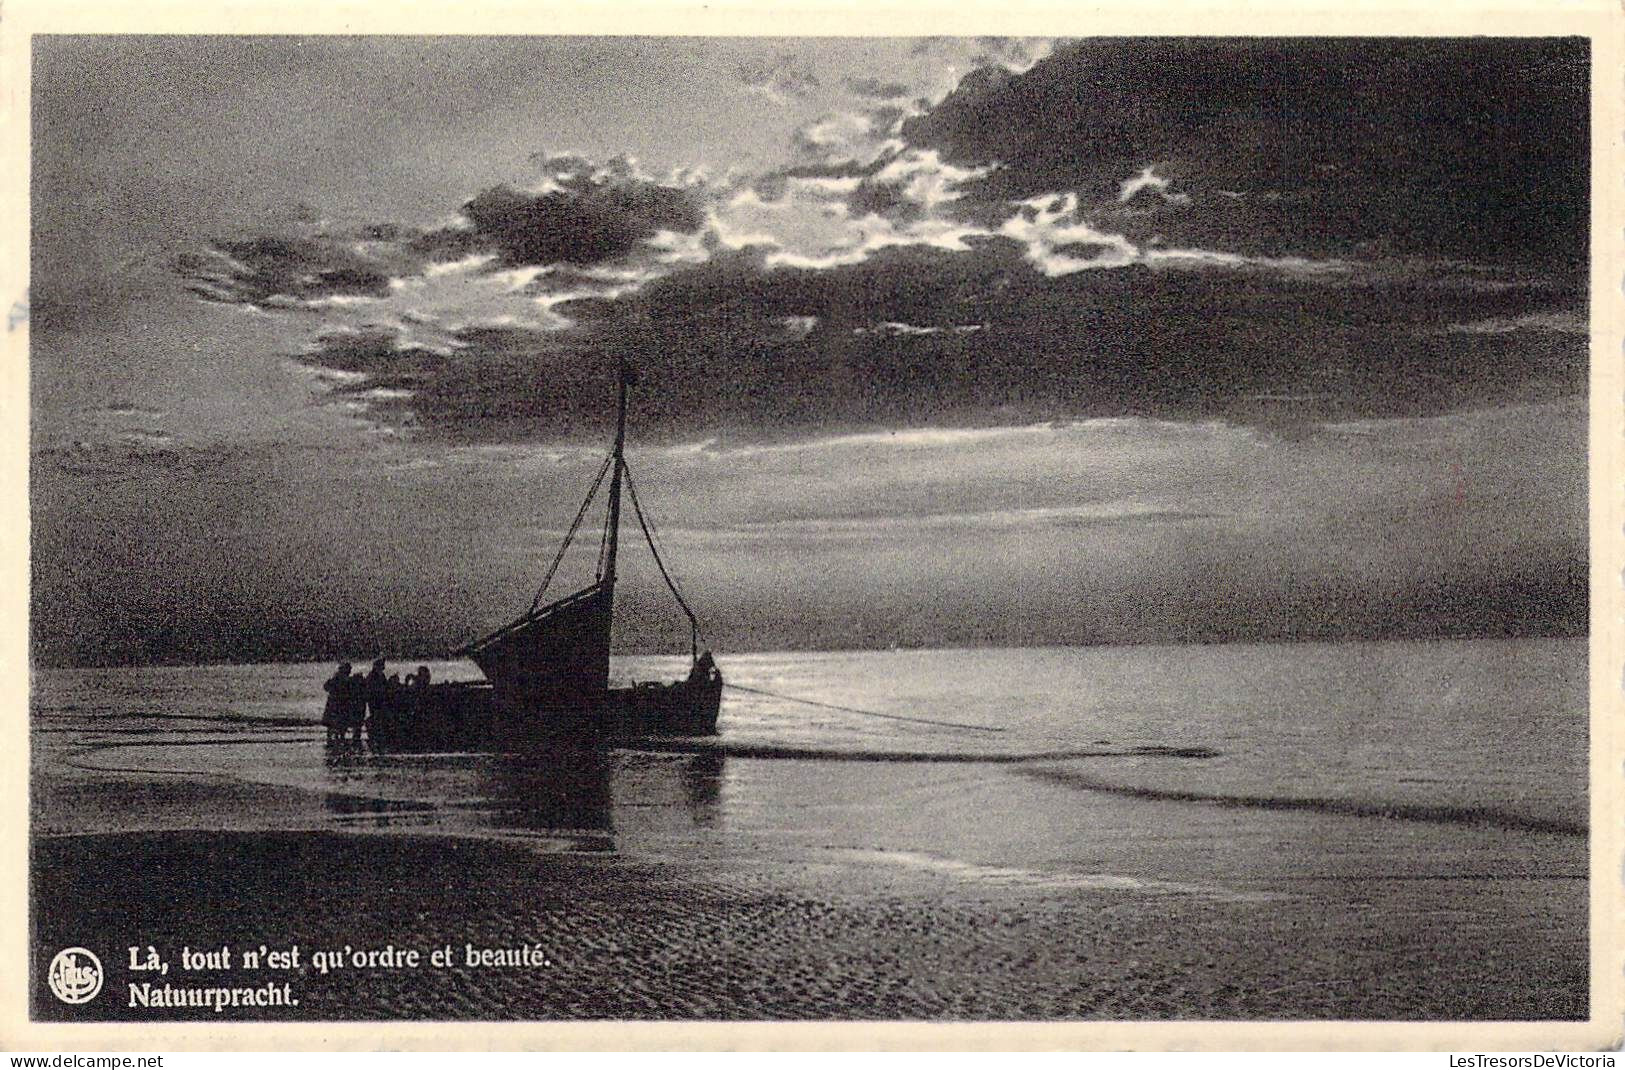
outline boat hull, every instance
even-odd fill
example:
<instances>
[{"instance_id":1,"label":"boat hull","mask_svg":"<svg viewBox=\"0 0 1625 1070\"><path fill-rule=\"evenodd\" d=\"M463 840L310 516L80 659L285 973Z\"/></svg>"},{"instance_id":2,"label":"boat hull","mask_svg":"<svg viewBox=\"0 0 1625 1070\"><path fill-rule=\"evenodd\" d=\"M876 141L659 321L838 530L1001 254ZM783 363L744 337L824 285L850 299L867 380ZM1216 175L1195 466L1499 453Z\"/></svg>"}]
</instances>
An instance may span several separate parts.
<instances>
[{"instance_id":1,"label":"boat hull","mask_svg":"<svg viewBox=\"0 0 1625 1070\"><path fill-rule=\"evenodd\" d=\"M603 709L603 723L609 727L612 734L621 737L656 736L703 736L716 734L723 680L717 675L710 679L684 680L667 684L649 683L608 690Z\"/></svg>"},{"instance_id":2,"label":"boat hull","mask_svg":"<svg viewBox=\"0 0 1625 1070\"><path fill-rule=\"evenodd\" d=\"M609 745L634 741L640 737L716 735L723 682L719 674L712 677L608 689L594 702L590 698L568 706L514 708L489 682L439 684L420 691L404 691L369 715L366 734L373 748L385 753L497 751L515 753L535 752L563 745Z\"/></svg>"}]
</instances>

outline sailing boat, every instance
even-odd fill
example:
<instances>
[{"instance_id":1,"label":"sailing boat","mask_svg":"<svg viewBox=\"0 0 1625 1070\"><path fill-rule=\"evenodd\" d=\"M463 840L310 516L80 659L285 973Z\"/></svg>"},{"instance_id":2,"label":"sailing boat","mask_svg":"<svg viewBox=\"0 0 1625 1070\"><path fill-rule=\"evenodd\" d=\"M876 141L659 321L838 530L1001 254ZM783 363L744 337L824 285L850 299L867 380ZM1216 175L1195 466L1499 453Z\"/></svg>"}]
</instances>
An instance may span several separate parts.
<instances>
[{"instance_id":1,"label":"sailing boat","mask_svg":"<svg viewBox=\"0 0 1625 1070\"><path fill-rule=\"evenodd\" d=\"M382 750L529 750L557 741L591 742L650 735L714 735L724 681L709 652L699 653L699 622L665 567L624 458L629 370L623 366L619 379L616 431L612 450L597 474L527 613L453 652L472 659L487 679L402 689L391 694L368 727L373 744ZM609 683L609 658L623 490L627 493L659 571L690 624L690 671L686 679L616 688ZM594 583L545 605L541 600L607 475L609 482L606 521Z\"/></svg>"}]
</instances>

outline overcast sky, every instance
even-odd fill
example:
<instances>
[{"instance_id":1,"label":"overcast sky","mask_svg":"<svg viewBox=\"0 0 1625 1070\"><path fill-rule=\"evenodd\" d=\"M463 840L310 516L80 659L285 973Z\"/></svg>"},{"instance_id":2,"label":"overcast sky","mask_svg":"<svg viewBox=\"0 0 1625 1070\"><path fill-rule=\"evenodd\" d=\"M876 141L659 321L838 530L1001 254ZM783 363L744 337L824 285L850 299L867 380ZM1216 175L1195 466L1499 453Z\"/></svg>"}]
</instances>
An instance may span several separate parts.
<instances>
[{"instance_id":1,"label":"overcast sky","mask_svg":"<svg viewBox=\"0 0 1625 1070\"><path fill-rule=\"evenodd\" d=\"M676 571L718 649L1462 634L1576 634L1586 629L1587 49L1584 40L1206 40L39 37L33 46L33 634L41 661L185 660L441 652L523 610L608 445L617 361L637 366L629 461ZM618 649L683 649L681 618L628 538ZM570 561L562 587L591 578L587 559Z\"/></svg>"}]
</instances>

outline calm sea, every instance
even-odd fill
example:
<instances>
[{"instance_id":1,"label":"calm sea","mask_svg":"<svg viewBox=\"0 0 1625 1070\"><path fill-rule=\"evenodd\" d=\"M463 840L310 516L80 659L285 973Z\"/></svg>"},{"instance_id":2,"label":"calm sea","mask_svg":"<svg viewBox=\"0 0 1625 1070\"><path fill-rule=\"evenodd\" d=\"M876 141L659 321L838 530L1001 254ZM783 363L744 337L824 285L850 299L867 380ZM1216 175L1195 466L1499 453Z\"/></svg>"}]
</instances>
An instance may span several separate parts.
<instances>
[{"instance_id":1,"label":"calm sea","mask_svg":"<svg viewBox=\"0 0 1625 1070\"><path fill-rule=\"evenodd\" d=\"M995 759L990 768L1044 773L1080 789L1179 803L1324 810L1351 815L1489 823L1539 831L1583 831L1587 815L1587 654L1584 640L1364 642L720 655L729 682L756 690L726 692L714 754L840 763L871 755L918 763ZM311 728L320 717L326 664L39 670L32 678L36 769L238 779L327 792L334 789L334 763ZM368 793L432 804L443 799L425 768L454 768L457 762L416 757L378 764L366 774ZM685 670L682 658L616 658L615 675L625 679L665 678ZM478 677L468 662L431 662L438 680Z\"/></svg>"}]
</instances>

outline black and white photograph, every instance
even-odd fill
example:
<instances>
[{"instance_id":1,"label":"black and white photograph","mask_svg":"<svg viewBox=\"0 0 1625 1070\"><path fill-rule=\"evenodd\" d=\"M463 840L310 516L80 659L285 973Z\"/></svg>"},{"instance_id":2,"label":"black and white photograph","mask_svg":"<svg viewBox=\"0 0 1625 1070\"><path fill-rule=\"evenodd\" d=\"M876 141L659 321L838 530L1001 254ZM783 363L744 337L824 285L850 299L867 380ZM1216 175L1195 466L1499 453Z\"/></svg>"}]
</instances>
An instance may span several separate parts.
<instances>
[{"instance_id":1,"label":"black and white photograph","mask_svg":"<svg viewBox=\"0 0 1625 1070\"><path fill-rule=\"evenodd\" d=\"M27 336L27 645L28 875L26 972L29 1020L39 1023L581 1022L1586 1022L1606 1014L1593 964L1593 372L1620 353L1593 345L1593 148L1595 36L1553 33L1251 35L879 36L583 34L37 33L29 38L28 299L10 312Z\"/></svg>"}]
</instances>

